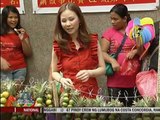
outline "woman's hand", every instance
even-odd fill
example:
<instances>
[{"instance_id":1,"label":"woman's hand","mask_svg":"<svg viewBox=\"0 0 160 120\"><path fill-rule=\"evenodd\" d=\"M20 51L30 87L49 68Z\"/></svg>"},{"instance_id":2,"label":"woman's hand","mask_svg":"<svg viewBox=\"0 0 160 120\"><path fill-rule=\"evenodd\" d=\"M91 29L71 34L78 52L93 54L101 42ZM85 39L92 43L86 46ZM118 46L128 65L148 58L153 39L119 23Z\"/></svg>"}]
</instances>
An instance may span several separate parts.
<instances>
[{"instance_id":1,"label":"woman's hand","mask_svg":"<svg viewBox=\"0 0 160 120\"><path fill-rule=\"evenodd\" d=\"M128 60L129 59L133 59L133 58L137 53L137 49L133 49L135 50L131 50L127 55Z\"/></svg>"},{"instance_id":2,"label":"woman's hand","mask_svg":"<svg viewBox=\"0 0 160 120\"><path fill-rule=\"evenodd\" d=\"M81 70L77 73L76 78L78 79L83 81L81 82L85 82L89 79L91 72L90 74L89 70Z\"/></svg>"},{"instance_id":3,"label":"woman's hand","mask_svg":"<svg viewBox=\"0 0 160 120\"><path fill-rule=\"evenodd\" d=\"M20 40L24 40L24 38L25 30L22 28L18 29L14 28L14 29L18 35L20 39Z\"/></svg>"},{"instance_id":4,"label":"woman's hand","mask_svg":"<svg viewBox=\"0 0 160 120\"><path fill-rule=\"evenodd\" d=\"M119 71L120 70L120 66L118 62L113 58L113 59L111 63L113 70L114 71Z\"/></svg>"},{"instance_id":5,"label":"woman's hand","mask_svg":"<svg viewBox=\"0 0 160 120\"><path fill-rule=\"evenodd\" d=\"M11 66L5 59L1 57L1 70L6 71L7 71L11 70L10 67Z\"/></svg>"},{"instance_id":6,"label":"woman's hand","mask_svg":"<svg viewBox=\"0 0 160 120\"><path fill-rule=\"evenodd\" d=\"M64 77L60 78L59 82L63 85L64 88L74 88L73 81L72 83L71 79L67 78L62 78Z\"/></svg>"}]
</instances>

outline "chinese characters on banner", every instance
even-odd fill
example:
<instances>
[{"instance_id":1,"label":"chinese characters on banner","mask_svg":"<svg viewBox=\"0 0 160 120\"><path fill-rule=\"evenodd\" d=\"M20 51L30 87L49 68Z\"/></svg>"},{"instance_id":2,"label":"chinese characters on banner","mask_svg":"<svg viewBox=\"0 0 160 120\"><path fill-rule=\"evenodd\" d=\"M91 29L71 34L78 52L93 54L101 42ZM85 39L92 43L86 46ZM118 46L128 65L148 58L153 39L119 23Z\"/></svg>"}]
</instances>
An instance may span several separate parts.
<instances>
[{"instance_id":1,"label":"chinese characters on banner","mask_svg":"<svg viewBox=\"0 0 160 120\"><path fill-rule=\"evenodd\" d=\"M155 7L159 6L159 0L32 0L33 8L33 13L37 14L44 13L56 13L58 12L58 8L64 3L68 2L72 2L75 3L81 7L82 12L108 12L115 4L120 3L126 4L130 12L131 11L135 11L150 10L154 10L158 9Z\"/></svg>"},{"instance_id":2,"label":"chinese characters on banner","mask_svg":"<svg viewBox=\"0 0 160 120\"><path fill-rule=\"evenodd\" d=\"M13 5L19 10L20 14L24 14L25 13L23 0L0 0L1 2L1 6L0 4L1 12L3 8L8 5Z\"/></svg>"}]
</instances>

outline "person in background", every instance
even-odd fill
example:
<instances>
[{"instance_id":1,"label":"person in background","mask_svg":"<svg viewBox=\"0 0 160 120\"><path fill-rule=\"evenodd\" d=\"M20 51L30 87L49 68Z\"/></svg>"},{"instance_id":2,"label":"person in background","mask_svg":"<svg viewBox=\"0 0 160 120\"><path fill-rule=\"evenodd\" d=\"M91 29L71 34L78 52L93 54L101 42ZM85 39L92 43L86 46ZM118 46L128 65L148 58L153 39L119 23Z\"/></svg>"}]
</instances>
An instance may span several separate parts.
<instances>
[{"instance_id":1,"label":"person in background","mask_svg":"<svg viewBox=\"0 0 160 120\"><path fill-rule=\"evenodd\" d=\"M26 75L27 63L26 65L25 57L31 56L32 52L31 46L30 44L29 37L24 28L21 26L20 21L20 16L19 12L15 6L10 5L5 7L4 7L2 11L2 18L0 36L0 42L1 52L0 56L1 62L1 81L4 80L10 80L24 82Z\"/></svg>"},{"instance_id":2,"label":"person in background","mask_svg":"<svg viewBox=\"0 0 160 120\"><path fill-rule=\"evenodd\" d=\"M61 83L63 87L67 87L79 90L81 92L81 96L87 97L90 98L95 98L98 92L98 84L96 78L96 77L104 74L105 72L105 66L100 46L98 42L98 38L97 34L90 34L87 29L86 23L84 19L83 15L80 9L76 4L72 3L65 3L60 7L58 12L56 24L54 32L54 38L52 56L51 69L52 67L52 76L53 80L55 80ZM59 73L61 72L62 74Z\"/></svg>"},{"instance_id":3,"label":"person in background","mask_svg":"<svg viewBox=\"0 0 160 120\"><path fill-rule=\"evenodd\" d=\"M110 53L111 54L115 53L117 49L120 45L124 36L126 28L128 23L131 19L127 8L124 4L116 4L110 11L110 15L112 26L113 27L108 28L103 32L101 42L101 46L103 55L105 62L110 62L115 73L111 76L107 76L107 86L109 94L109 97L114 99L119 98L120 102L121 102L126 106L132 106L133 102L133 99L134 101L137 95L137 97L139 96L140 98L135 82L137 73L140 71L141 65L141 61L139 60L141 55L144 51L145 50L143 46L139 46L134 40L130 40L127 36L127 38L124 44L120 53L119 54L117 59L110 57ZM132 68L126 68L124 67L129 67L130 63L126 64L126 63L132 61L131 64ZM127 72L121 71L125 69L126 69L126 71ZM132 69L130 71L129 73L127 70Z\"/></svg>"}]
</instances>

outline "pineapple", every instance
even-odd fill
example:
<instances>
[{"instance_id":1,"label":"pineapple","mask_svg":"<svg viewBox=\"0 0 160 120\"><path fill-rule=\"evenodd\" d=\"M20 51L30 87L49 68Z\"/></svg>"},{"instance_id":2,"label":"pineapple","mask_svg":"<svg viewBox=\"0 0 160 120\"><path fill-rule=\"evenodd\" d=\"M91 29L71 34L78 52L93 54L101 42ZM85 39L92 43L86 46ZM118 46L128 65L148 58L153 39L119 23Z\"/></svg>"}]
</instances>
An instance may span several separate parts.
<instances>
[{"instance_id":1,"label":"pineapple","mask_svg":"<svg viewBox=\"0 0 160 120\"><path fill-rule=\"evenodd\" d=\"M96 107L105 107L106 106L106 102L102 96L96 96L96 99L93 99L93 106Z\"/></svg>"},{"instance_id":2,"label":"pineapple","mask_svg":"<svg viewBox=\"0 0 160 120\"><path fill-rule=\"evenodd\" d=\"M155 107L160 107L160 94L157 98L157 99L155 103Z\"/></svg>"},{"instance_id":3,"label":"pineapple","mask_svg":"<svg viewBox=\"0 0 160 120\"><path fill-rule=\"evenodd\" d=\"M106 102L104 98L101 96L96 96L96 99L93 99L93 103L92 101L94 107L105 107L106 106ZM99 120L104 120L106 118L105 114L99 114L98 119ZM96 119L97 115L94 113L92 114L91 112L91 115L90 115L92 119Z\"/></svg>"},{"instance_id":4,"label":"pineapple","mask_svg":"<svg viewBox=\"0 0 160 120\"><path fill-rule=\"evenodd\" d=\"M139 99L141 100L137 99L139 100L133 102L133 105L136 107L152 107L154 105L154 101L152 99L148 98L143 98L145 99Z\"/></svg>"},{"instance_id":5,"label":"pineapple","mask_svg":"<svg viewBox=\"0 0 160 120\"><path fill-rule=\"evenodd\" d=\"M90 107L95 106L93 107L98 106L99 106L98 103L99 105L99 101L94 102L96 101L93 99L86 98L86 102L85 105L86 107ZM91 114L87 113L84 113L83 116L84 119L88 119L88 118L92 119L96 119L97 118L97 114L95 113L89 113Z\"/></svg>"},{"instance_id":6,"label":"pineapple","mask_svg":"<svg viewBox=\"0 0 160 120\"><path fill-rule=\"evenodd\" d=\"M153 99L147 97L145 98L144 98L140 100L138 99L137 103L136 101L133 102L135 103L133 103L135 107L152 107L153 105ZM142 118L145 120L150 120L151 118L151 114L149 113L142 113Z\"/></svg>"},{"instance_id":7,"label":"pineapple","mask_svg":"<svg viewBox=\"0 0 160 120\"><path fill-rule=\"evenodd\" d=\"M73 89L68 88L66 89L62 92L62 93L60 97L60 106L65 107L74 107L76 103L79 98L79 94L80 94L77 90L73 90Z\"/></svg>"},{"instance_id":8,"label":"pineapple","mask_svg":"<svg viewBox=\"0 0 160 120\"><path fill-rule=\"evenodd\" d=\"M93 99L87 98L86 97L85 107L92 107L93 105Z\"/></svg>"},{"instance_id":9,"label":"pineapple","mask_svg":"<svg viewBox=\"0 0 160 120\"><path fill-rule=\"evenodd\" d=\"M40 107L44 106L45 104L44 103L45 95L44 97L45 94L47 81L43 82L35 82L35 86L34 84L31 88L33 97L33 99L36 101L35 106Z\"/></svg>"},{"instance_id":10,"label":"pineapple","mask_svg":"<svg viewBox=\"0 0 160 120\"><path fill-rule=\"evenodd\" d=\"M108 102L107 105L109 107L120 107L124 106L122 102L121 102L117 99L110 99L112 100Z\"/></svg>"},{"instance_id":11,"label":"pineapple","mask_svg":"<svg viewBox=\"0 0 160 120\"><path fill-rule=\"evenodd\" d=\"M74 103L75 107L84 107L85 105L86 99L83 97L79 97L79 98L74 96L74 97L71 98L75 101L75 105ZM75 119L81 119L81 115L82 117L83 117L84 116L86 116L87 118L88 114L86 115L83 114L84 115L82 116L82 114L82 113L75 113ZM82 119L84 120L84 118Z\"/></svg>"},{"instance_id":12,"label":"pineapple","mask_svg":"<svg viewBox=\"0 0 160 120\"><path fill-rule=\"evenodd\" d=\"M1 92L1 96L0 99L1 97L0 104L1 102L1 107L8 106L6 107L10 107L13 106L15 101L16 101L17 90L15 86L16 83L14 81L10 80L5 80L7 81L1 81L1 87L0 85L1 88L0 89L2 93Z\"/></svg>"},{"instance_id":13,"label":"pineapple","mask_svg":"<svg viewBox=\"0 0 160 120\"><path fill-rule=\"evenodd\" d=\"M86 99L83 97L79 97L81 98L73 98L74 101L76 101L75 106L76 107L84 107L86 102Z\"/></svg>"},{"instance_id":14,"label":"pineapple","mask_svg":"<svg viewBox=\"0 0 160 120\"><path fill-rule=\"evenodd\" d=\"M46 84L45 96L44 94L45 98L44 96L45 100L45 103L47 107L53 107L53 101L52 103L53 99L53 94L52 87L48 84L47 86Z\"/></svg>"},{"instance_id":15,"label":"pineapple","mask_svg":"<svg viewBox=\"0 0 160 120\"><path fill-rule=\"evenodd\" d=\"M124 104L117 99L119 98L115 99L110 99L112 100L108 102L107 105L109 107L122 107L123 105ZM108 120L115 120L118 115L117 113L111 113L108 118L110 119Z\"/></svg>"},{"instance_id":16,"label":"pineapple","mask_svg":"<svg viewBox=\"0 0 160 120\"><path fill-rule=\"evenodd\" d=\"M157 98L157 100L155 102L155 107L160 107L160 94ZM160 115L159 113L154 113L155 117L154 120L159 120L160 120ZM158 119L158 118L159 118L159 119Z\"/></svg>"},{"instance_id":17,"label":"pineapple","mask_svg":"<svg viewBox=\"0 0 160 120\"><path fill-rule=\"evenodd\" d=\"M11 80L6 80L8 81L2 81L1 84L1 92L7 91L7 93L8 91L10 95L15 96L17 95L16 82L15 82Z\"/></svg>"}]
</instances>

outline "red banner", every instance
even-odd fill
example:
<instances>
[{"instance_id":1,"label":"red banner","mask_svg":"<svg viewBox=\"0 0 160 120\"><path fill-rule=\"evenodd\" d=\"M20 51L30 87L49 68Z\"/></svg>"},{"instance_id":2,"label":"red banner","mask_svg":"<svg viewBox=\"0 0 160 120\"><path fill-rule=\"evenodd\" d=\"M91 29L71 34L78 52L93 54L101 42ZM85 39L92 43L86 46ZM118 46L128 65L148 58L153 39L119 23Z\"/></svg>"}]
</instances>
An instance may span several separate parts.
<instances>
[{"instance_id":1,"label":"red banner","mask_svg":"<svg viewBox=\"0 0 160 120\"><path fill-rule=\"evenodd\" d=\"M40 109L42 108L38 108L28 107L20 107L18 108L17 106L16 111L17 112L28 113L32 112L30 113L40 113Z\"/></svg>"},{"instance_id":2,"label":"red banner","mask_svg":"<svg viewBox=\"0 0 160 120\"><path fill-rule=\"evenodd\" d=\"M2 107L0 108L2 113L7 113L5 112L10 113L16 112L15 111L14 107Z\"/></svg>"},{"instance_id":3,"label":"red banner","mask_svg":"<svg viewBox=\"0 0 160 120\"><path fill-rule=\"evenodd\" d=\"M33 13L35 14L40 13L40 14L47 13L57 13L60 6L65 3L70 2L77 4L81 8L82 12L109 12L109 11L113 6L114 5L120 3L125 4L128 8L129 11L140 11L157 10L157 6L159 6L159 0L32 0L33 9Z\"/></svg>"},{"instance_id":4,"label":"red banner","mask_svg":"<svg viewBox=\"0 0 160 120\"><path fill-rule=\"evenodd\" d=\"M20 7L20 0L1 0L1 6L0 7L2 8L8 5L13 5L17 7Z\"/></svg>"},{"instance_id":5,"label":"red banner","mask_svg":"<svg viewBox=\"0 0 160 120\"><path fill-rule=\"evenodd\" d=\"M155 0L38 0L38 7L58 7L62 5L62 4L67 2L71 2L75 3L80 6L98 6L109 5L113 5L118 3L129 4L134 4L149 3L154 3L157 1Z\"/></svg>"},{"instance_id":6,"label":"red banner","mask_svg":"<svg viewBox=\"0 0 160 120\"><path fill-rule=\"evenodd\" d=\"M37 107L2 107L0 108L2 113L6 113L6 112L10 113L15 112L28 113L40 113L43 111L41 109L43 108Z\"/></svg>"},{"instance_id":7,"label":"red banner","mask_svg":"<svg viewBox=\"0 0 160 120\"><path fill-rule=\"evenodd\" d=\"M24 3L23 2L25 1L21 0L0 0L1 2L0 8L2 8L1 11L2 13L2 9L6 6L9 5L13 5L14 6L18 9L20 14L24 14L25 12L24 7Z\"/></svg>"}]
</instances>

